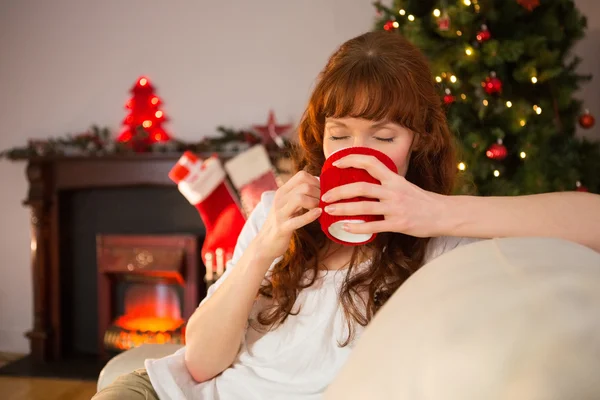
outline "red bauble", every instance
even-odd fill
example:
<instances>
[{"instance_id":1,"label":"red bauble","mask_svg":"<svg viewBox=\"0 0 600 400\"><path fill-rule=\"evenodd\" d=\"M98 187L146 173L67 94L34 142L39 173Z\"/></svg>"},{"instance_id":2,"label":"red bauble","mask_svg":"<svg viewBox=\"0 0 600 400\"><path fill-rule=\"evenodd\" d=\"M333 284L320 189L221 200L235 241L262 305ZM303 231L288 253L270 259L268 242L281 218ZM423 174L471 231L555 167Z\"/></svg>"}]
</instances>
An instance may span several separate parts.
<instances>
[{"instance_id":1,"label":"red bauble","mask_svg":"<svg viewBox=\"0 0 600 400\"><path fill-rule=\"evenodd\" d=\"M540 0L517 0L517 3L521 5L524 8L531 12L532 11L540 5Z\"/></svg>"},{"instance_id":2,"label":"red bauble","mask_svg":"<svg viewBox=\"0 0 600 400\"><path fill-rule=\"evenodd\" d=\"M587 192L589 191L586 187L582 185L580 181L577 181L576 184L576 191L581 192Z\"/></svg>"},{"instance_id":3,"label":"red bauble","mask_svg":"<svg viewBox=\"0 0 600 400\"><path fill-rule=\"evenodd\" d=\"M508 153L506 147L503 145L501 140L499 140L498 143L492 144L488 149L486 152L486 156L491 159L496 160L502 160L506 157Z\"/></svg>"},{"instance_id":4,"label":"red bauble","mask_svg":"<svg viewBox=\"0 0 600 400\"><path fill-rule=\"evenodd\" d=\"M445 96L444 94L443 100L446 105L452 104L456 100L455 96L452 95L450 90L448 89L445 90Z\"/></svg>"},{"instance_id":5,"label":"red bauble","mask_svg":"<svg viewBox=\"0 0 600 400\"><path fill-rule=\"evenodd\" d=\"M438 19L437 21L438 27L440 31L448 31L450 28L450 19L447 13L445 11Z\"/></svg>"},{"instance_id":6,"label":"red bauble","mask_svg":"<svg viewBox=\"0 0 600 400\"><path fill-rule=\"evenodd\" d=\"M394 29L394 21L390 20L385 23L383 27L386 31L390 31Z\"/></svg>"},{"instance_id":7,"label":"red bauble","mask_svg":"<svg viewBox=\"0 0 600 400\"><path fill-rule=\"evenodd\" d=\"M580 126L586 129L588 129L594 126L595 122L595 120L594 116L590 114L589 110L586 110L584 114L582 114L579 118L579 122Z\"/></svg>"},{"instance_id":8,"label":"red bauble","mask_svg":"<svg viewBox=\"0 0 600 400\"><path fill-rule=\"evenodd\" d=\"M477 33L476 38L478 42L482 43L490 39L491 37L491 32L488 30L486 25L482 25L482 30Z\"/></svg>"},{"instance_id":9,"label":"red bauble","mask_svg":"<svg viewBox=\"0 0 600 400\"><path fill-rule=\"evenodd\" d=\"M502 81L498 78L492 73L491 75L486 78L484 82L482 82L482 85L486 93L491 95L494 94L500 94L502 90Z\"/></svg>"}]
</instances>

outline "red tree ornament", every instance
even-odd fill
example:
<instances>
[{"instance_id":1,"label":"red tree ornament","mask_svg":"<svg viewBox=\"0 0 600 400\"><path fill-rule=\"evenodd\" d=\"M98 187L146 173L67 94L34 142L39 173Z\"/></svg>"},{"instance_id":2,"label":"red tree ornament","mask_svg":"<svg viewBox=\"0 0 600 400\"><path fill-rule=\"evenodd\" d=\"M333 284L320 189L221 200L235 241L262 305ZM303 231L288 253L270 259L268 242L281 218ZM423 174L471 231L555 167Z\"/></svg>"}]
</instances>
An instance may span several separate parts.
<instances>
[{"instance_id":1,"label":"red tree ornament","mask_svg":"<svg viewBox=\"0 0 600 400\"><path fill-rule=\"evenodd\" d=\"M118 141L128 143L137 151L147 151L153 143L170 141L170 136L161 125L167 121L163 111L159 109L161 102L158 96L155 95L155 89L147 77L140 77L130 90L132 98L128 100L125 106L130 112L123 121L125 128L118 137Z\"/></svg>"},{"instance_id":2,"label":"red tree ornament","mask_svg":"<svg viewBox=\"0 0 600 400\"><path fill-rule=\"evenodd\" d=\"M479 43L482 43L490 39L491 37L491 33L488 29L486 25L484 25L486 24L482 25L481 29L482 30L477 33L476 38Z\"/></svg>"},{"instance_id":3,"label":"red tree ornament","mask_svg":"<svg viewBox=\"0 0 600 400\"><path fill-rule=\"evenodd\" d=\"M278 147L283 148L286 146L281 136L283 134L290 130L292 126L291 124L279 125L276 122L274 111L270 110L268 120L266 125L254 125L253 128L255 131L262 135L264 145L268 145L271 143L275 143Z\"/></svg>"},{"instance_id":4,"label":"red tree ornament","mask_svg":"<svg viewBox=\"0 0 600 400\"><path fill-rule=\"evenodd\" d=\"M577 181L576 184L576 191L581 192L587 192L589 191L586 187L582 185L580 181Z\"/></svg>"},{"instance_id":5,"label":"red tree ornament","mask_svg":"<svg viewBox=\"0 0 600 400\"><path fill-rule=\"evenodd\" d=\"M450 28L450 18L447 12L445 11L444 11L437 21L438 27L440 31L448 31Z\"/></svg>"},{"instance_id":6,"label":"red tree ornament","mask_svg":"<svg viewBox=\"0 0 600 400\"><path fill-rule=\"evenodd\" d=\"M540 0L517 0L517 3L530 12L532 11L540 5Z\"/></svg>"},{"instance_id":7,"label":"red tree ornament","mask_svg":"<svg viewBox=\"0 0 600 400\"><path fill-rule=\"evenodd\" d=\"M385 31L390 31L394 29L394 21L390 20L386 22L383 27Z\"/></svg>"},{"instance_id":8,"label":"red tree ornament","mask_svg":"<svg viewBox=\"0 0 600 400\"><path fill-rule=\"evenodd\" d=\"M446 88L448 89L445 89L445 94L443 98L444 103L447 105L449 105L455 102L456 98L451 93L450 89Z\"/></svg>"},{"instance_id":9,"label":"red tree ornament","mask_svg":"<svg viewBox=\"0 0 600 400\"><path fill-rule=\"evenodd\" d=\"M498 78L496 76L494 72L493 72L489 75L491 76L486 77L485 81L482 82L482 86L487 94L493 95L494 94L500 94L502 90L502 81Z\"/></svg>"},{"instance_id":10,"label":"red tree ornament","mask_svg":"<svg viewBox=\"0 0 600 400\"><path fill-rule=\"evenodd\" d=\"M506 147L502 144L502 140L500 138L497 143L491 145L486 152L486 156L491 159L500 161L507 157L508 152L507 151Z\"/></svg>"},{"instance_id":11,"label":"red tree ornament","mask_svg":"<svg viewBox=\"0 0 600 400\"><path fill-rule=\"evenodd\" d=\"M595 123L595 119L593 115L586 109L584 113L579 118L579 122L580 126L586 129L593 127Z\"/></svg>"}]
</instances>

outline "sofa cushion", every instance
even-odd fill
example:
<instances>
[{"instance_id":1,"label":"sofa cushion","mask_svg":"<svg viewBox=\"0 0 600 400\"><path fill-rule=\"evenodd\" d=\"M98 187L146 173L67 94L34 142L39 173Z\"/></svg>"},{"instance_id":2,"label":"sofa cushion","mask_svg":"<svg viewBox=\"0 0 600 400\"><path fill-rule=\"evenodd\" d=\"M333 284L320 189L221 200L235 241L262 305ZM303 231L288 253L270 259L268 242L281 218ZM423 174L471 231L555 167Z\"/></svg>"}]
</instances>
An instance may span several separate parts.
<instances>
[{"instance_id":1,"label":"sofa cushion","mask_svg":"<svg viewBox=\"0 0 600 400\"><path fill-rule=\"evenodd\" d=\"M478 242L458 248L432 261L407 280L375 317L364 333L343 369L324 395L325 400L352 399L469 400L522 400L600 399L600 257L599 253L568 241L546 238L505 238Z\"/></svg>"}]
</instances>

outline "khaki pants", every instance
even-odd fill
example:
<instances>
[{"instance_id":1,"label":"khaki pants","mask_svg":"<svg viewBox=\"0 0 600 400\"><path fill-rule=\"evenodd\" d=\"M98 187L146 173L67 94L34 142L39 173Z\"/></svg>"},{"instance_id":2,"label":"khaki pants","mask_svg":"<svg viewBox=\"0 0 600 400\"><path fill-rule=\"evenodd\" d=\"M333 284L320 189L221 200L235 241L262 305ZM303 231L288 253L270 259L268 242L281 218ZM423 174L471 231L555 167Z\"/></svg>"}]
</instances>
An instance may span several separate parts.
<instances>
[{"instance_id":1,"label":"khaki pants","mask_svg":"<svg viewBox=\"0 0 600 400\"><path fill-rule=\"evenodd\" d=\"M116 379L113 383L106 387L95 395L91 400L115 400L119 399L126 400L160 400L153 388L148 375L145 369L140 369L131 373L123 375Z\"/></svg>"}]
</instances>

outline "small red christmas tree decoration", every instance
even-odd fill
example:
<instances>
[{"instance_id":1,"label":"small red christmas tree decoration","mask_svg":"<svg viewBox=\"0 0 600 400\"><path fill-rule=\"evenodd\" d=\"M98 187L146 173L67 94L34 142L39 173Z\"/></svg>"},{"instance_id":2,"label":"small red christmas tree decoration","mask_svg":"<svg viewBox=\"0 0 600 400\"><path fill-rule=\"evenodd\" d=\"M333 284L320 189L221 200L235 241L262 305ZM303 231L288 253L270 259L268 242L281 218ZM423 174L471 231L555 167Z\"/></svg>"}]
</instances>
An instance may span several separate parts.
<instances>
[{"instance_id":1,"label":"small red christmas tree decoration","mask_svg":"<svg viewBox=\"0 0 600 400\"><path fill-rule=\"evenodd\" d=\"M148 78L141 76L130 90L132 97L126 104L124 108L131 110L122 123L125 127L118 139L118 141L130 144L137 151L146 151L153 143L162 142L170 141L170 136L161 125L168 120L160 108L161 102L160 98L155 94L155 89L148 79Z\"/></svg>"}]
</instances>

